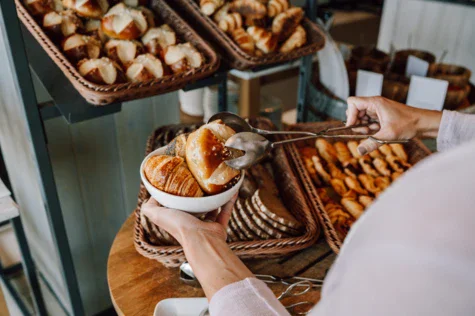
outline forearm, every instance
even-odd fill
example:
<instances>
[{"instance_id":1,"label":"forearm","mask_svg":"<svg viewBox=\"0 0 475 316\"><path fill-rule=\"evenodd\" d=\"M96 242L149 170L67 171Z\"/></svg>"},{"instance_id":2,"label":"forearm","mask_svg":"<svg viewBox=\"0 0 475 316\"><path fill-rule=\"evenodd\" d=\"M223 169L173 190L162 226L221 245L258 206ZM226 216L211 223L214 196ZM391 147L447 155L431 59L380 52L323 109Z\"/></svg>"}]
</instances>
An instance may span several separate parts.
<instances>
[{"instance_id":1,"label":"forearm","mask_svg":"<svg viewBox=\"0 0 475 316\"><path fill-rule=\"evenodd\" d=\"M227 285L240 281L253 276L253 274L231 250L225 241L207 233L196 232L187 232L187 236L184 239L183 246L186 257L199 281L209 301L214 294Z\"/></svg>"},{"instance_id":2,"label":"forearm","mask_svg":"<svg viewBox=\"0 0 475 316\"><path fill-rule=\"evenodd\" d=\"M417 109L415 112L416 120L415 124L417 133L417 137L424 138L436 138L438 135L440 127L442 116L442 112L438 111L426 110Z\"/></svg>"}]
</instances>

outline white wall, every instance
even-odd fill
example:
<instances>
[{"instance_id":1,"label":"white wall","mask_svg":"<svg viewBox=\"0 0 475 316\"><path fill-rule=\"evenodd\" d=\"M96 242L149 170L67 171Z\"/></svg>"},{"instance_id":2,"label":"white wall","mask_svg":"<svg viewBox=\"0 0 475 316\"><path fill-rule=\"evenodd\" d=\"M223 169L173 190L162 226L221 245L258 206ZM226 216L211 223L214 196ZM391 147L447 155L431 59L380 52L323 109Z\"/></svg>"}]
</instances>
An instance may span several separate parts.
<instances>
[{"instance_id":1,"label":"white wall","mask_svg":"<svg viewBox=\"0 0 475 316\"><path fill-rule=\"evenodd\" d=\"M433 1L409 0L385 0L378 42L378 48L388 52L391 41L397 49L413 48L431 51L438 59L446 48L448 52L444 62L461 65L469 68L472 72L471 82L475 84L475 6L464 5Z\"/></svg>"}]
</instances>

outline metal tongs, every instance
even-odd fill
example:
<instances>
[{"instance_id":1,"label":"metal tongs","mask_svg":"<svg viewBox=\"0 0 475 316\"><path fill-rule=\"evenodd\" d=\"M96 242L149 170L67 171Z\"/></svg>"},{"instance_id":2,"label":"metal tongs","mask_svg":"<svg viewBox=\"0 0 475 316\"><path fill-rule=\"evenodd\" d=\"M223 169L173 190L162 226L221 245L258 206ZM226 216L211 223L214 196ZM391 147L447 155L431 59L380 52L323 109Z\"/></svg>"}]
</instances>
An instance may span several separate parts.
<instances>
[{"instance_id":1,"label":"metal tongs","mask_svg":"<svg viewBox=\"0 0 475 316\"><path fill-rule=\"evenodd\" d=\"M244 151L244 155L240 157L226 161L226 165L238 170L246 169L257 163L267 155L271 150L277 146L299 141L302 141L321 137L326 138L361 139L370 139L380 144L406 143L410 140L401 140L391 141L381 140L369 135L328 135L328 133L342 131L355 128L366 127L378 122L372 121L362 124L325 129L316 133L309 132L287 131L265 131L251 127L245 120L236 115L225 112L221 112L210 118L209 122L220 119L227 125L234 129L237 133L228 139L224 146ZM292 135L305 135L305 137L290 139L274 142L270 141L262 135L271 135L269 134Z\"/></svg>"}]
</instances>

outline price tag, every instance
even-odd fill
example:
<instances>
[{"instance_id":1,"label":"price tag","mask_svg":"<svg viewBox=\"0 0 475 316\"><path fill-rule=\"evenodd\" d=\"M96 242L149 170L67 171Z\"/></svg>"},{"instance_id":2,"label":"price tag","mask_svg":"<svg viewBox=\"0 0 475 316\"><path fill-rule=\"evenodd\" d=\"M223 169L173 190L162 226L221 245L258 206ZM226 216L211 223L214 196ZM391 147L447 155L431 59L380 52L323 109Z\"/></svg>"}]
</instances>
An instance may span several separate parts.
<instances>
[{"instance_id":1,"label":"price tag","mask_svg":"<svg viewBox=\"0 0 475 316\"><path fill-rule=\"evenodd\" d=\"M364 70L358 70L357 73L356 92L356 96L360 96L364 97L369 96L380 96L382 91L383 81L383 75L381 74L368 71Z\"/></svg>"},{"instance_id":2,"label":"price tag","mask_svg":"<svg viewBox=\"0 0 475 316\"><path fill-rule=\"evenodd\" d=\"M429 64L428 62L422 59L418 58L414 56L409 56L407 61L405 73L406 77L410 77L413 75L424 77L426 77L428 72Z\"/></svg>"},{"instance_id":3,"label":"price tag","mask_svg":"<svg viewBox=\"0 0 475 316\"><path fill-rule=\"evenodd\" d=\"M417 107L422 109L435 110L441 111L443 107L448 87L448 81L431 78L422 77L416 76L412 76L411 79L406 103L411 106Z\"/></svg>"}]
</instances>

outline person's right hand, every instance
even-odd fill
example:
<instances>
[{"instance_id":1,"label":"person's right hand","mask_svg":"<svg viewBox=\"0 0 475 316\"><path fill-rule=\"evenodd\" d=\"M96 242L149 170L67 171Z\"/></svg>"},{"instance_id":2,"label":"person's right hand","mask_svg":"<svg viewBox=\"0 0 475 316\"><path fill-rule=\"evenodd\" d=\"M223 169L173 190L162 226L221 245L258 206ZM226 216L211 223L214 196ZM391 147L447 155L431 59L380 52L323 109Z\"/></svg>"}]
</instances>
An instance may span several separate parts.
<instances>
[{"instance_id":1,"label":"person's right hand","mask_svg":"<svg viewBox=\"0 0 475 316\"><path fill-rule=\"evenodd\" d=\"M347 113L347 126L366 123L372 120L379 122L367 127L353 129L356 132L367 134L371 131L376 131L373 137L383 140L398 140L411 139L417 136L424 137L436 137L438 132L441 118L441 112L435 111L424 110L408 106L382 97L377 96L375 97L351 97L347 99L348 106ZM361 155L371 152L381 146L376 142L369 138L361 143L358 149Z\"/></svg>"}]
</instances>

